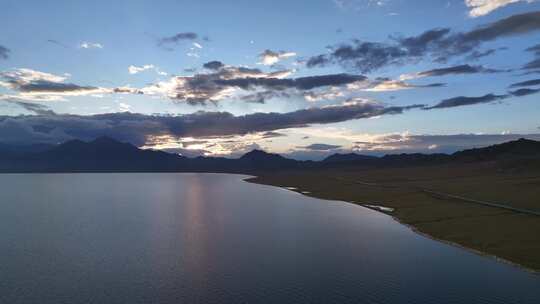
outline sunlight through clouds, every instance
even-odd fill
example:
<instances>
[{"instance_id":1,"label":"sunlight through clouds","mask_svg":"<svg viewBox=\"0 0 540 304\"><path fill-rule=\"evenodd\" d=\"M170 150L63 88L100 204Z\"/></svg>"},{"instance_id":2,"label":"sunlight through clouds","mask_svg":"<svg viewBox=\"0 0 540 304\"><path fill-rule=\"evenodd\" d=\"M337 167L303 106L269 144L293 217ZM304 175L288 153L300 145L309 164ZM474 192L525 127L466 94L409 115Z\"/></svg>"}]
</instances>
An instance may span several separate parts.
<instances>
[{"instance_id":1,"label":"sunlight through clouds","mask_svg":"<svg viewBox=\"0 0 540 304\"><path fill-rule=\"evenodd\" d=\"M486 15L497 9L501 8L510 4L520 2L525 2L530 3L535 0L465 0L466 6L470 8L469 15L471 17L478 17Z\"/></svg>"}]
</instances>

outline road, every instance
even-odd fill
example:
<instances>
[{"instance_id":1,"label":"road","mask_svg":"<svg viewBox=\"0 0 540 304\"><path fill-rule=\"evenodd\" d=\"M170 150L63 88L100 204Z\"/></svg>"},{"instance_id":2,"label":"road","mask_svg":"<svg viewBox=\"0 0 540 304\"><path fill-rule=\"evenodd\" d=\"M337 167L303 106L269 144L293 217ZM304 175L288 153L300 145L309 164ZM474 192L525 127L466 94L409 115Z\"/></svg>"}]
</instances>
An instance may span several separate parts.
<instances>
[{"instance_id":1,"label":"road","mask_svg":"<svg viewBox=\"0 0 540 304\"><path fill-rule=\"evenodd\" d=\"M485 206L497 208L511 211L536 216L540 216L540 212L518 208L512 207L501 203L489 202L468 198L461 196L440 192L424 188L415 187L414 189L436 197L451 199L459 200L465 202L477 204ZM384 188L398 188L398 186L380 184L380 183L367 182L354 180L349 180L341 178L332 178L339 180L362 185L367 186L377 187Z\"/></svg>"}]
</instances>

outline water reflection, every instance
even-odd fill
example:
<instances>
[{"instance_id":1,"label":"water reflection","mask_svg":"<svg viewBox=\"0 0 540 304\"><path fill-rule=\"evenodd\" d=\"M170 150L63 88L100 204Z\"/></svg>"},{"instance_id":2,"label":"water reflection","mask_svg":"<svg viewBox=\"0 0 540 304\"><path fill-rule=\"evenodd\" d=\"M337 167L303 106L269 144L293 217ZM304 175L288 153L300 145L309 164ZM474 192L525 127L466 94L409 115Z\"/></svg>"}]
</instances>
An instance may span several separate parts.
<instances>
[{"instance_id":1,"label":"water reflection","mask_svg":"<svg viewBox=\"0 0 540 304\"><path fill-rule=\"evenodd\" d=\"M421 237L384 214L349 204L312 199L283 189L244 183L240 176L213 174L60 174L56 175L0 175L0 182L4 187L0 194L0 226L3 236L0 246L0 303L316 303L540 303L540 278L508 265Z\"/></svg>"}]
</instances>

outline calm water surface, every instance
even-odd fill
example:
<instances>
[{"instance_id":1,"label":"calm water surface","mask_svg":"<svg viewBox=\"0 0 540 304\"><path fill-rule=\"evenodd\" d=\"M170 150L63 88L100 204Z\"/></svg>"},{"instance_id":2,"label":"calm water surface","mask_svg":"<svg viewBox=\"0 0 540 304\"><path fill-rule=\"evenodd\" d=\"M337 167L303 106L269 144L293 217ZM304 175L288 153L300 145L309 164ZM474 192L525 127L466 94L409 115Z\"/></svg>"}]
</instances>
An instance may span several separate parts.
<instances>
[{"instance_id":1,"label":"calm water surface","mask_svg":"<svg viewBox=\"0 0 540 304\"><path fill-rule=\"evenodd\" d=\"M35 303L44 304L79 303L403 303L540 303L540 277L506 264L422 237L382 214L346 203L313 199L283 189L246 183L237 175L203 174L39 174L33 175L0 175L0 303Z\"/></svg>"}]
</instances>

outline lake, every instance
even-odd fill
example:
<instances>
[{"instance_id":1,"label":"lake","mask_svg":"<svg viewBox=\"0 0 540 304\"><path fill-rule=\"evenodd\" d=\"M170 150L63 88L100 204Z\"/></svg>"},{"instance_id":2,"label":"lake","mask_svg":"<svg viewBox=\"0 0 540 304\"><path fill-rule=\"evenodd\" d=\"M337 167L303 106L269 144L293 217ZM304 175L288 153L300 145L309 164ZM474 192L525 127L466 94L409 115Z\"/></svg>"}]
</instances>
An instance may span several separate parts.
<instances>
[{"instance_id":1,"label":"lake","mask_svg":"<svg viewBox=\"0 0 540 304\"><path fill-rule=\"evenodd\" d=\"M243 182L247 176L220 174L0 174L0 303L37 303L41 304L82 303L406 303L540 303L540 276L477 254L421 236L384 214L348 203L315 199L285 189Z\"/></svg>"}]
</instances>

